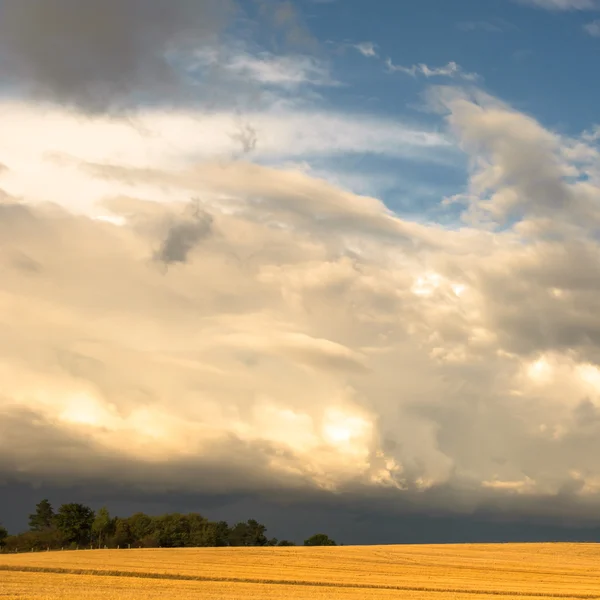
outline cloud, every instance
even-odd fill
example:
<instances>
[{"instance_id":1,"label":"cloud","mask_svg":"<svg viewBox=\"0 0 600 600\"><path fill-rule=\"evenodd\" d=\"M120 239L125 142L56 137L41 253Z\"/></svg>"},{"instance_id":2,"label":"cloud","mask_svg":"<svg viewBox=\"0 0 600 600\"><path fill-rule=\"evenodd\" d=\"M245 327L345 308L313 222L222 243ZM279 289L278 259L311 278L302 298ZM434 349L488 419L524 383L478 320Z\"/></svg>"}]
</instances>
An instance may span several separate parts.
<instances>
[{"instance_id":1,"label":"cloud","mask_svg":"<svg viewBox=\"0 0 600 600\"><path fill-rule=\"evenodd\" d=\"M156 259L166 264L179 263L185 263L191 250L203 239L211 233L212 218L209 214L201 212L197 206L190 215L185 215L181 218L170 223L165 237L159 249L155 255Z\"/></svg>"},{"instance_id":2,"label":"cloud","mask_svg":"<svg viewBox=\"0 0 600 600\"><path fill-rule=\"evenodd\" d=\"M361 42L363 43L355 44L353 47L364 56L370 58L374 57L378 57L378 54L376 50L375 44L371 42Z\"/></svg>"},{"instance_id":3,"label":"cloud","mask_svg":"<svg viewBox=\"0 0 600 600\"><path fill-rule=\"evenodd\" d=\"M571 139L545 128L533 118L480 91L441 86L431 89L429 100L470 162L469 181L464 193L448 200L463 206L464 224L453 229L401 219L376 198L352 193L296 168L172 152L172 137L148 135L142 148L111 120L87 120L78 126L59 120L67 146L55 149L43 128L20 151L9 131L2 142L3 185L29 179L50 167L64 196L54 203L40 202L25 188L0 202L0 267L3 273L0 297L0 474L22 482L108 484L161 493L260 495L310 501L317 499L380 510L511 514L582 521L596 519L600 476L596 459L600 429L600 322L598 318L600 158L592 133ZM30 106L29 126L65 117ZM89 196L85 203L68 183L64 172L74 173ZM188 133L188 117L164 129ZM156 269L157 258L170 269Z\"/></svg>"},{"instance_id":4,"label":"cloud","mask_svg":"<svg viewBox=\"0 0 600 600\"><path fill-rule=\"evenodd\" d=\"M314 57L307 55L276 55L264 51L253 55L243 49L228 52L222 49L204 48L194 53L194 62L192 68L199 66L206 68L218 68L222 77L255 82L260 84L294 90L303 85L319 86L332 86L339 85L331 76L326 64Z\"/></svg>"},{"instance_id":5,"label":"cloud","mask_svg":"<svg viewBox=\"0 0 600 600\"><path fill-rule=\"evenodd\" d=\"M19 2L3 0L1 4L2 18L0 25L1 77L21 89L25 88L40 96L79 107L87 111L95 112L130 104L145 94L174 96L181 88L182 80L169 55L185 49L213 42L235 7L231 1L201 0L197 2L160 0L91 0L84 3L74 0L23 0Z\"/></svg>"},{"instance_id":6,"label":"cloud","mask_svg":"<svg viewBox=\"0 0 600 600\"><path fill-rule=\"evenodd\" d=\"M583 27L586 32L593 37L600 37L600 20L596 20L591 22L584 25Z\"/></svg>"},{"instance_id":7,"label":"cloud","mask_svg":"<svg viewBox=\"0 0 600 600\"><path fill-rule=\"evenodd\" d=\"M593 9L597 7L595 0L514 0L517 2L544 9L556 11L571 10L582 10Z\"/></svg>"},{"instance_id":8,"label":"cloud","mask_svg":"<svg viewBox=\"0 0 600 600\"><path fill-rule=\"evenodd\" d=\"M407 67L393 64L391 59L387 58L386 63L389 72L401 72L415 77L419 74L427 78L434 77L446 77L462 79L469 81L473 81L478 78L478 74L464 72L458 64L452 61L443 67L431 68L424 64L420 64Z\"/></svg>"},{"instance_id":9,"label":"cloud","mask_svg":"<svg viewBox=\"0 0 600 600\"><path fill-rule=\"evenodd\" d=\"M449 92L448 88L437 88L438 102L450 113L449 124L456 132L461 131L461 145L474 159L469 193L473 199L471 215L504 223L511 218L521 218L526 214L537 219L536 223L550 235L554 229L546 220L552 215L563 214L564 224L580 225L584 222L595 223L599 215L592 202L596 189L581 178L593 174L590 167L598 157L596 149L577 141L565 139L546 130L532 118L517 112L481 93L477 99L460 92ZM570 182L568 178L575 178L576 182Z\"/></svg>"},{"instance_id":10,"label":"cloud","mask_svg":"<svg viewBox=\"0 0 600 600\"><path fill-rule=\"evenodd\" d=\"M124 167L174 169L185 169L199 161L222 160L251 155L254 160L280 164L288 162L300 163L335 156L368 154L428 162L448 160L454 150L451 140L445 135L394 120L359 114L334 113L311 107L275 108L242 113L233 110L181 109L168 111L163 109L140 109L133 120L116 120L100 115L82 120L65 109L45 106L40 108L20 103L0 103L0 124L6 136L0 148L0 161L8 167L2 173L2 186L7 193L37 200L55 202L76 211L91 210L95 201L100 197L121 194L121 188L104 181L92 180L79 168L80 162L116 164ZM173 198L173 192L150 185L143 191L151 199L163 201ZM80 139L85 139L89 142L83 147ZM180 201L190 198L175 195Z\"/></svg>"},{"instance_id":11,"label":"cloud","mask_svg":"<svg viewBox=\"0 0 600 600\"><path fill-rule=\"evenodd\" d=\"M483 21L465 21L457 23L457 27L463 31L481 31L489 33L502 33L508 31L515 30L517 26L503 19L497 18Z\"/></svg>"}]
</instances>

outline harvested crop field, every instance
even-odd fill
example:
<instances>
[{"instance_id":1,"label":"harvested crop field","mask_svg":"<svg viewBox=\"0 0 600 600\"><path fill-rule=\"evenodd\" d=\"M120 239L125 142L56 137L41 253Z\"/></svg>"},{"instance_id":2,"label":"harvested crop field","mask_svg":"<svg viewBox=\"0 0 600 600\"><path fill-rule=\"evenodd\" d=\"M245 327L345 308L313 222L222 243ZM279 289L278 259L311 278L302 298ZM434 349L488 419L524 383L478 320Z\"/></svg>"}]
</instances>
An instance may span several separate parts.
<instances>
[{"instance_id":1,"label":"harvested crop field","mask_svg":"<svg viewBox=\"0 0 600 600\"><path fill-rule=\"evenodd\" d=\"M315 599L336 598L349 600L397 598L409 599L428 598L461 600L492 597L497 598L600 598L600 544L488 544L482 545L315 547L95 550L0 555L0 599L87 599L170 598L185 600L198 597L218 600L264 598Z\"/></svg>"}]
</instances>

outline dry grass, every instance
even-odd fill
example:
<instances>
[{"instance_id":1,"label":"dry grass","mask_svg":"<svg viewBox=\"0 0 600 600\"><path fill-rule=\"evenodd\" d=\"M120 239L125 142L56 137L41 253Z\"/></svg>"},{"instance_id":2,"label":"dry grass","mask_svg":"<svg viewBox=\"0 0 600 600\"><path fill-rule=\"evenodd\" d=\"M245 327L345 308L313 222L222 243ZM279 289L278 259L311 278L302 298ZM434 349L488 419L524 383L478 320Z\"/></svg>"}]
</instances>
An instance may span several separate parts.
<instances>
[{"instance_id":1,"label":"dry grass","mask_svg":"<svg viewBox=\"0 0 600 600\"><path fill-rule=\"evenodd\" d=\"M400 599L435 598L441 600L487 598L596 598L600 599L600 544L505 544L494 545L394 546L303 548L232 548L69 551L12 555L0 555L0 599L17 598L40 600L59 598L117 599L166 597L183 600L199 597L224 600L260 598L309 599L337 598L347 600L396 598Z\"/></svg>"}]
</instances>

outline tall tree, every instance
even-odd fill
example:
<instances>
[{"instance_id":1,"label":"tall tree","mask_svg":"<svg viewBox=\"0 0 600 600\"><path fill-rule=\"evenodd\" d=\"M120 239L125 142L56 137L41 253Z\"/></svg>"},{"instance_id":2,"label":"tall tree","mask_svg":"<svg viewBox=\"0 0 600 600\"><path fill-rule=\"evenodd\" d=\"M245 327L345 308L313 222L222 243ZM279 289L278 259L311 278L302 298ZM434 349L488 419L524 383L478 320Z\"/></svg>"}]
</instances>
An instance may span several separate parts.
<instances>
[{"instance_id":1,"label":"tall tree","mask_svg":"<svg viewBox=\"0 0 600 600\"><path fill-rule=\"evenodd\" d=\"M318 533L305 540L304 543L305 546L335 546L336 542L328 537L326 534Z\"/></svg>"},{"instance_id":2,"label":"tall tree","mask_svg":"<svg viewBox=\"0 0 600 600\"><path fill-rule=\"evenodd\" d=\"M35 513L29 515L29 526L31 531L43 531L52 528L53 526L54 513L53 508L48 499L43 499L37 504Z\"/></svg>"},{"instance_id":3,"label":"tall tree","mask_svg":"<svg viewBox=\"0 0 600 600\"><path fill-rule=\"evenodd\" d=\"M6 529L0 524L0 548L2 548L6 545L6 541L8 537L8 533Z\"/></svg>"},{"instance_id":4,"label":"tall tree","mask_svg":"<svg viewBox=\"0 0 600 600\"><path fill-rule=\"evenodd\" d=\"M102 507L96 514L91 527L92 534L97 544L101 547L106 540L111 531L113 523L108 510L106 507Z\"/></svg>"},{"instance_id":5,"label":"tall tree","mask_svg":"<svg viewBox=\"0 0 600 600\"><path fill-rule=\"evenodd\" d=\"M91 537L92 525L94 521L94 511L90 508L82 504L74 503L70 503L61 505L55 517L55 522L57 527L64 537L67 542L83 545L89 543Z\"/></svg>"}]
</instances>

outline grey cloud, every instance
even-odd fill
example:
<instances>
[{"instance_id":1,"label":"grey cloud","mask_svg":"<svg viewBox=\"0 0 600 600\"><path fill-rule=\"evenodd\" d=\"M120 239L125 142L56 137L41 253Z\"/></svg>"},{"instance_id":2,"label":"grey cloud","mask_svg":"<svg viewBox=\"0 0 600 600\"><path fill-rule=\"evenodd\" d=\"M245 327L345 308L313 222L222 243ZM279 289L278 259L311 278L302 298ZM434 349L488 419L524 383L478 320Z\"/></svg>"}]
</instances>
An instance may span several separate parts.
<instances>
[{"instance_id":1,"label":"grey cloud","mask_svg":"<svg viewBox=\"0 0 600 600\"><path fill-rule=\"evenodd\" d=\"M240 143L241 147L241 154L244 155L250 154L256 147L258 143L258 134L255 128L249 123L240 124L237 131L231 136L234 140Z\"/></svg>"},{"instance_id":2,"label":"grey cloud","mask_svg":"<svg viewBox=\"0 0 600 600\"><path fill-rule=\"evenodd\" d=\"M181 75L166 55L182 48L196 47L213 41L234 9L233 0L87 0L83 2L76 0L3 0L0 4L1 15L0 24L0 73L4 81L30 90L39 95L94 112L117 108L144 101L149 93L174 95L181 87Z\"/></svg>"},{"instance_id":3,"label":"grey cloud","mask_svg":"<svg viewBox=\"0 0 600 600\"><path fill-rule=\"evenodd\" d=\"M166 236L159 249L155 254L155 259L167 264L178 263L186 263L189 253L198 245L200 241L210 235L212 230L213 218L209 213L201 212L197 207L191 214L177 220L169 225Z\"/></svg>"}]
</instances>

